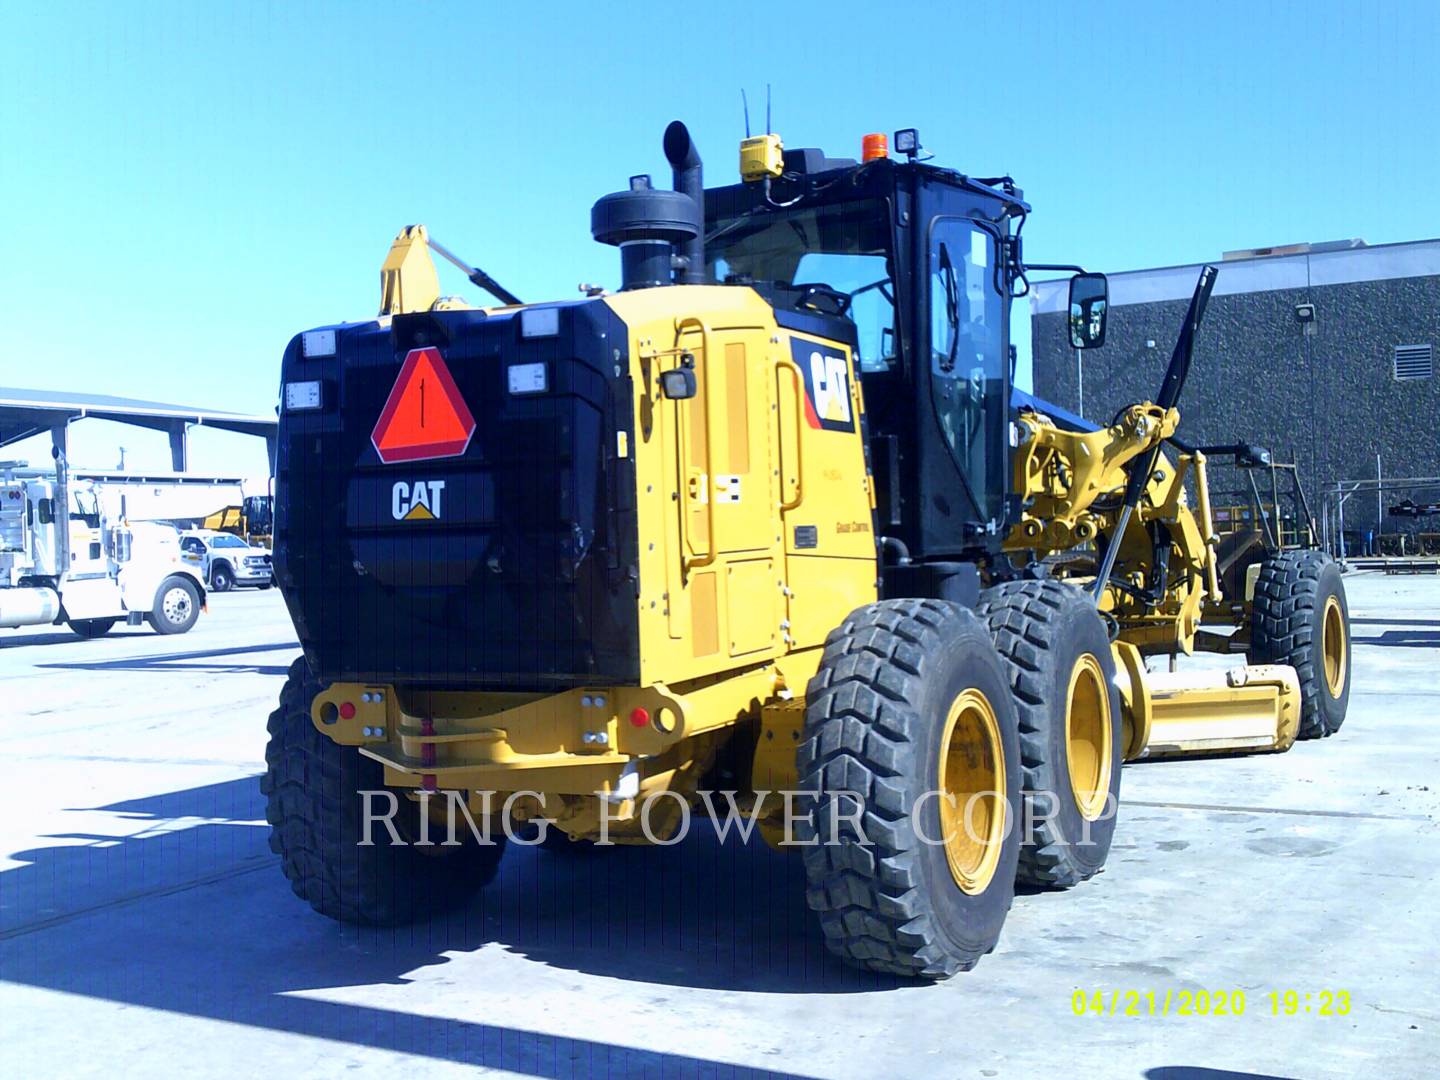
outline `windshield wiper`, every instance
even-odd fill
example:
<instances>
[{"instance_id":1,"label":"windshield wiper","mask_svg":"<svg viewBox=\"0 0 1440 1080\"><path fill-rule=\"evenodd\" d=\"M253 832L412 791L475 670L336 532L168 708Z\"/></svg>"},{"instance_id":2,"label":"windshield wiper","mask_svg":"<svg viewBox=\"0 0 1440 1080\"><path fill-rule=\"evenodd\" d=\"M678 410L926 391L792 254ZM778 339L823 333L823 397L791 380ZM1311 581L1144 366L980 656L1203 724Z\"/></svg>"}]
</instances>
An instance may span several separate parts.
<instances>
[{"instance_id":1,"label":"windshield wiper","mask_svg":"<svg viewBox=\"0 0 1440 1080\"><path fill-rule=\"evenodd\" d=\"M959 336L958 332L959 318L958 290L955 269L946 244L942 241L939 252L939 267L944 284L947 321L951 332L951 342L946 358L942 361L941 370L947 374L954 370L958 350Z\"/></svg>"}]
</instances>

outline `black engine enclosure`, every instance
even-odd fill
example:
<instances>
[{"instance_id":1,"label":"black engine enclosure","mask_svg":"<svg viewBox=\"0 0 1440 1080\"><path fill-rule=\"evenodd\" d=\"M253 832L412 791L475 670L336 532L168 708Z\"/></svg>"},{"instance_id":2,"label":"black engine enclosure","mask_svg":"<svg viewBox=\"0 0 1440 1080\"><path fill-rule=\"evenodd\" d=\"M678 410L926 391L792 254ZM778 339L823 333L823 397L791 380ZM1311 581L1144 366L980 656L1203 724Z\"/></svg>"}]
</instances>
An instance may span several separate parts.
<instances>
[{"instance_id":1,"label":"black engine enclosure","mask_svg":"<svg viewBox=\"0 0 1440 1080\"><path fill-rule=\"evenodd\" d=\"M637 570L633 460L621 454L617 433L633 431L626 329L610 308L599 299L556 304L557 334L523 338L519 312L440 311L336 328L337 355L305 358L298 335L285 350L282 382L322 381L321 409L282 413L279 430L274 531L276 575L310 665L321 679L467 689L552 690L573 686L638 683ZM372 443L372 434L409 349L436 346L476 422L469 446L457 457L384 464ZM444 500L437 520L395 520L395 482L444 481ZM549 387L542 393L512 394L506 369L516 363L544 363Z\"/></svg>"}]
</instances>

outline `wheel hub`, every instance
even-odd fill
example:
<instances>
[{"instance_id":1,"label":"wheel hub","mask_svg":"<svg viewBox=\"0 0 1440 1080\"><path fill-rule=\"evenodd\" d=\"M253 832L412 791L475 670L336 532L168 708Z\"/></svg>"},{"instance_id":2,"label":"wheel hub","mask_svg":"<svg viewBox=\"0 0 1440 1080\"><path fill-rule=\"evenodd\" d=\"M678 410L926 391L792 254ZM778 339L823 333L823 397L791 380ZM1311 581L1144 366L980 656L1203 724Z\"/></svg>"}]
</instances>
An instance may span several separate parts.
<instances>
[{"instance_id":1,"label":"wheel hub","mask_svg":"<svg viewBox=\"0 0 1440 1080\"><path fill-rule=\"evenodd\" d=\"M176 587L167 591L162 601L162 611L167 620L175 624L183 623L189 616L191 607L188 592L182 588Z\"/></svg>"},{"instance_id":2,"label":"wheel hub","mask_svg":"<svg viewBox=\"0 0 1440 1080\"><path fill-rule=\"evenodd\" d=\"M987 697L975 688L964 690L950 706L940 746L939 775L941 789L938 804L948 866L956 885L966 894L979 894L989 886L998 864L1008 824L1006 820L1006 769L998 719Z\"/></svg>"},{"instance_id":3,"label":"wheel hub","mask_svg":"<svg viewBox=\"0 0 1440 1080\"><path fill-rule=\"evenodd\" d=\"M1332 698L1337 698L1343 690L1346 676L1347 658L1345 621L1338 597L1332 595L1326 599L1322 623L1322 649L1324 673L1328 691Z\"/></svg>"},{"instance_id":4,"label":"wheel hub","mask_svg":"<svg viewBox=\"0 0 1440 1080\"><path fill-rule=\"evenodd\" d=\"M1096 821L1105 809L1113 763L1112 726L1110 702L1101 665L1093 654L1085 653L1080 658L1072 672L1066 699L1066 752L1072 795L1081 814L1086 820Z\"/></svg>"}]
</instances>

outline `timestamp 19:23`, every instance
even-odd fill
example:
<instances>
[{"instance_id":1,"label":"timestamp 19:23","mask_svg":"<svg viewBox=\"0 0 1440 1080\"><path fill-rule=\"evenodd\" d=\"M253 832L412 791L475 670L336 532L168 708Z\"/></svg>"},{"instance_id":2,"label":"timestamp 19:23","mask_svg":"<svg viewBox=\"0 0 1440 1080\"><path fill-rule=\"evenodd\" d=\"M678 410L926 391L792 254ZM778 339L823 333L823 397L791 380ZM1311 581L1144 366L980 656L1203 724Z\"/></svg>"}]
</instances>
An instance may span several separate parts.
<instances>
[{"instance_id":1,"label":"timestamp 19:23","mask_svg":"<svg viewBox=\"0 0 1440 1080\"><path fill-rule=\"evenodd\" d=\"M1088 990L1076 989L1072 997L1072 1011L1078 1016L1141 1017L1238 1017L1246 1014L1248 1002L1245 991L1239 989L1223 990L1168 989L1164 990ZM1278 1017L1318 1016L1323 1017L1343 1017L1352 1013L1351 993L1343 990L1323 990L1311 992L1271 990L1260 996L1269 1004L1268 1015Z\"/></svg>"}]
</instances>

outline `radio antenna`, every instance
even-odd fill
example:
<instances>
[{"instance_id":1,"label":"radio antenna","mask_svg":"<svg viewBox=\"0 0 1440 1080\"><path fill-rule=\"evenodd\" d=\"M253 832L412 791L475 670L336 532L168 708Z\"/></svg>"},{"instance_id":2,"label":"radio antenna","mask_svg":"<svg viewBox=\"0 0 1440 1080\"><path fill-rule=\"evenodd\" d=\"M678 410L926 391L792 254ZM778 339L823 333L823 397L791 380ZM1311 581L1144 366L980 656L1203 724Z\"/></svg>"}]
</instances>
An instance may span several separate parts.
<instances>
[{"instance_id":1,"label":"radio antenna","mask_svg":"<svg viewBox=\"0 0 1440 1080\"><path fill-rule=\"evenodd\" d=\"M771 119L771 86L767 81L766 92L766 135L772 134Z\"/></svg>"},{"instance_id":2,"label":"radio antenna","mask_svg":"<svg viewBox=\"0 0 1440 1080\"><path fill-rule=\"evenodd\" d=\"M746 139L750 138L750 124L748 112L748 102L745 90L742 86L741 92L742 98L742 108L744 116L745 134Z\"/></svg>"}]
</instances>

